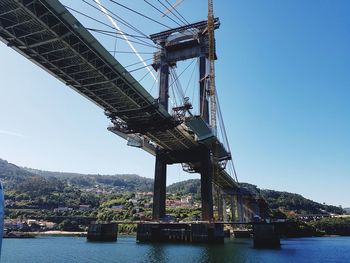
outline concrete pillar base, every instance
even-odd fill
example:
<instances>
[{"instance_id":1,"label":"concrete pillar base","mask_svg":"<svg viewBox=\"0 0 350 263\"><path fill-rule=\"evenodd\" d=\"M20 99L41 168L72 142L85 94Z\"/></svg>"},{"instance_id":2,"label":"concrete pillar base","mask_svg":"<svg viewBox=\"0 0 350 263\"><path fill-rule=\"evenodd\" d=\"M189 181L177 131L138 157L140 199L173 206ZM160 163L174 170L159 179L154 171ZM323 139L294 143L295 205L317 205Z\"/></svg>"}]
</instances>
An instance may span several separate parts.
<instances>
[{"instance_id":1,"label":"concrete pillar base","mask_svg":"<svg viewBox=\"0 0 350 263\"><path fill-rule=\"evenodd\" d=\"M257 224L253 225L254 245L255 248L279 248L280 246L280 236L274 224L262 223L261 224Z\"/></svg>"}]
</instances>

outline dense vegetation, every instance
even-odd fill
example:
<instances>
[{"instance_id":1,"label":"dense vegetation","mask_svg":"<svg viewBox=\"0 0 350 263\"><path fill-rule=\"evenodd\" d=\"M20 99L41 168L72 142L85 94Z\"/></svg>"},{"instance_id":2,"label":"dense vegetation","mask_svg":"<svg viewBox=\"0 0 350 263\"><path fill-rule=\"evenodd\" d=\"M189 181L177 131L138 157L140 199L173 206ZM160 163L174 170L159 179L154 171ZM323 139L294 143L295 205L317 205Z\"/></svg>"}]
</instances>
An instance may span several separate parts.
<instances>
[{"instance_id":1,"label":"dense vegetation","mask_svg":"<svg viewBox=\"0 0 350 263\"><path fill-rule=\"evenodd\" d=\"M136 175L125 174L121 175L88 175L73 173L51 172L19 167L0 159L0 178L6 183L6 187L9 188L17 187L18 184L28 180L28 178L33 178L29 180L39 180L38 177L43 182L53 183L54 181L76 186L80 188L88 188L97 185L107 188L123 191L151 191L153 188L153 180L148 178L143 177ZM59 185L58 187L63 187L63 185Z\"/></svg>"},{"instance_id":2,"label":"dense vegetation","mask_svg":"<svg viewBox=\"0 0 350 263\"><path fill-rule=\"evenodd\" d=\"M93 219L101 221L138 220L151 217L151 210L148 199L138 199L136 203L131 201L135 196L135 192L147 192L152 190L154 180L134 175L85 175L81 174L49 172L19 167L0 159L0 177L5 186L6 218L12 218L25 219L29 218L46 219L59 224L59 228L63 230L83 230L82 226ZM318 203L296 194L271 190L262 190L251 184L242 184L243 188L255 195L266 199L276 218L294 218L282 229L286 236L303 236L329 234L337 234L350 235L350 219L342 218L324 218L318 221L302 222L295 217L295 215L312 214L343 213L342 208ZM195 201L200 199L200 180L194 179L173 184L168 187L169 199L180 199L184 196L191 195ZM167 214L182 220L196 220L200 218L200 208L175 208L167 207ZM120 230L127 233L135 231L135 225L126 225ZM78 209L82 204L90 208L85 210ZM71 210L59 210L58 207L69 207ZM123 209L111 209L115 206L121 206Z\"/></svg>"},{"instance_id":3,"label":"dense vegetation","mask_svg":"<svg viewBox=\"0 0 350 263\"><path fill-rule=\"evenodd\" d=\"M167 192L174 193L182 194L183 195L190 194L197 195L199 198L200 194L200 180L196 179L192 179L188 180L172 184L167 187Z\"/></svg>"},{"instance_id":4,"label":"dense vegetation","mask_svg":"<svg viewBox=\"0 0 350 263\"><path fill-rule=\"evenodd\" d=\"M310 222L311 227L312 226L320 232L326 233L328 235L345 235L349 236L350 234L350 218L323 218L323 219L316 221L314 221Z\"/></svg>"},{"instance_id":5,"label":"dense vegetation","mask_svg":"<svg viewBox=\"0 0 350 263\"><path fill-rule=\"evenodd\" d=\"M241 187L245 188L247 190L254 195L261 197L265 199L269 205L270 209L275 210L279 210L287 212L293 211L295 213L300 215L309 214L322 214L331 213L340 214L344 213L343 209L340 207L329 205L321 204L305 198L301 195L287 192L276 191L274 190L260 189L256 186L251 184L245 183L241 183ZM177 183L174 184L168 187L168 191L173 192L179 192L183 194L194 193L200 193L200 182L199 178L194 180L189 180Z\"/></svg>"},{"instance_id":6,"label":"dense vegetation","mask_svg":"<svg viewBox=\"0 0 350 263\"><path fill-rule=\"evenodd\" d=\"M45 171L27 168L22 169L26 171L34 174L48 178L54 177L67 182L67 183L81 187L92 187L98 185L105 186L109 188L114 188L121 191L151 191L153 188L153 180L151 179L132 174L124 174L108 175L92 174L84 175L86 174L71 173L55 172Z\"/></svg>"},{"instance_id":7,"label":"dense vegetation","mask_svg":"<svg viewBox=\"0 0 350 263\"><path fill-rule=\"evenodd\" d=\"M49 172L26 168L22 168L6 162L0 159L0 178L5 182L6 188L6 199L13 202L8 202L10 207L15 208L30 208L51 209L60 206L77 206L80 204L87 204L93 207L98 207L102 202L101 197L96 195L87 193L81 190L98 186L113 192L123 192L152 191L153 180L135 175L87 175L72 173ZM241 185L256 196L260 196L266 199L271 209L275 210L279 210L287 212L292 211L297 214L311 214L334 213L340 214L344 212L340 207L322 204L313 201L305 198L300 195L292 193L260 189L254 185L243 183ZM200 198L200 180L195 179L175 183L167 187L168 192L180 195L186 195L191 194L196 198Z\"/></svg>"},{"instance_id":8,"label":"dense vegetation","mask_svg":"<svg viewBox=\"0 0 350 263\"><path fill-rule=\"evenodd\" d=\"M283 236L288 237L301 237L316 236L331 235L335 235L350 236L350 218L334 217L336 218L320 218L322 219L306 222L299 220L288 220L286 224L279 224L279 231Z\"/></svg>"}]
</instances>

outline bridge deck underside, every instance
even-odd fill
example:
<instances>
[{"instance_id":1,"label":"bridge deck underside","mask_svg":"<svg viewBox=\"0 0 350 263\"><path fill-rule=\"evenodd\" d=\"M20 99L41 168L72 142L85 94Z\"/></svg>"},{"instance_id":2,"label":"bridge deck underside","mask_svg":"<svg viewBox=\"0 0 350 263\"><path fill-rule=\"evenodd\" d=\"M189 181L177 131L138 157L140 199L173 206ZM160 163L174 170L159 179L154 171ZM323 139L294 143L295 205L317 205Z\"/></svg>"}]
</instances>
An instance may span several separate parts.
<instances>
[{"instance_id":1,"label":"bridge deck underside","mask_svg":"<svg viewBox=\"0 0 350 263\"><path fill-rule=\"evenodd\" d=\"M20 1L12 0L0 0L0 40L17 51L67 85L96 104L104 110L116 116L126 124L131 130L144 135L161 148L170 151L180 151L201 146L195 139L193 135L184 124L177 124L171 115L159 104L155 100L124 68L79 22L60 2L51 0L24 0ZM119 131L118 135L123 135Z\"/></svg>"}]
</instances>

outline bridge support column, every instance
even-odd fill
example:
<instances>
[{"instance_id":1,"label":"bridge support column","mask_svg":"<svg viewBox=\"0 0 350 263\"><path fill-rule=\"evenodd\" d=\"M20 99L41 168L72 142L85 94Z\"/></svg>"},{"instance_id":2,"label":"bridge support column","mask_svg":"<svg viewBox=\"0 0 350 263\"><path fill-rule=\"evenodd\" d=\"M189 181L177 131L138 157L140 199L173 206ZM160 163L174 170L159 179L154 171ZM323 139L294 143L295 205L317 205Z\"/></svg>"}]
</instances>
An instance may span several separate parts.
<instances>
[{"instance_id":1,"label":"bridge support column","mask_svg":"<svg viewBox=\"0 0 350 263\"><path fill-rule=\"evenodd\" d=\"M251 199L251 204L252 218L255 218L256 216L260 217L260 213L258 203L256 199L254 198Z\"/></svg>"},{"instance_id":2,"label":"bridge support column","mask_svg":"<svg viewBox=\"0 0 350 263\"><path fill-rule=\"evenodd\" d=\"M157 155L156 154L155 173L154 189L153 200L153 207L152 216L153 220L158 220L163 217L165 216L166 210L166 169L167 163L162 160L161 156Z\"/></svg>"},{"instance_id":3,"label":"bridge support column","mask_svg":"<svg viewBox=\"0 0 350 263\"><path fill-rule=\"evenodd\" d=\"M253 221L251 220L252 218L251 207L249 197L245 197L244 199L243 197L244 214L244 219L246 222Z\"/></svg>"},{"instance_id":4,"label":"bridge support column","mask_svg":"<svg viewBox=\"0 0 350 263\"><path fill-rule=\"evenodd\" d=\"M213 205L212 184L212 177L213 169L211 161L210 152L209 150L205 149L204 148L203 153L201 159L201 189L202 211L202 221L209 221L213 220Z\"/></svg>"},{"instance_id":5,"label":"bridge support column","mask_svg":"<svg viewBox=\"0 0 350 263\"><path fill-rule=\"evenodd\" d=\"M166 52L164 46L163 46L161 51L162 53L160 63L160 67L158 70L160 71L159 90L159 103L168 111L169 90L169 66L167 62L165 52Z\"/></svg>"},{"instance_id":6,"label":"bridge support column","mask_svg":"<svg viewBox=\"0 0 350 263\"><path fill-rule=\"evenodd\" d=\"M227 218L227 214L226 199L226 195L224 194L222 195L222 199L223 215L223 220L224 222L228 222Z\"/></svg>"},{"instance_id":7,"label":"bridge support column","mask_svg":"<svg viewBox=\"0 0 350 263\"><path fill-rule=\"evenodd\" d=\"M237 200L238 220L240 223L244 222L244 210L242 196L241 194L237 194Z\"/></svg>"},{"instance_id":8,"label":"bridge support column","mask_svg":"<svg viewBox=\"0 0 350 263\"><path fill-rule=\"evenodd\" d=\"M269 209L267 204L265 200L261 198L261 199L258 200L259 214L262 219L267 219L269 216Z\"/></svg>"},{"instance_id":9,"label":"bridge support column","mask_svg":"<svg viewBox=\"0 0 350 263\"><path fill-rule=\"evenodd\" d=\"M218 187L217 189L217 201L218 217L218 221L223 221L223 196L220 189Z\"/></svg>"},{"instance_id":10,"label":"bridge support column","mask_svg":"<svg viewBox=\"0 0 350 263\"><path fill-rule=\"evenodd\" d=\"M231 213L231 221L234 222L236 221L236 207L237 207L236 203L237 199L236 200L236 195L231 195L230 197Z\"/></svg>"}]
</instances>

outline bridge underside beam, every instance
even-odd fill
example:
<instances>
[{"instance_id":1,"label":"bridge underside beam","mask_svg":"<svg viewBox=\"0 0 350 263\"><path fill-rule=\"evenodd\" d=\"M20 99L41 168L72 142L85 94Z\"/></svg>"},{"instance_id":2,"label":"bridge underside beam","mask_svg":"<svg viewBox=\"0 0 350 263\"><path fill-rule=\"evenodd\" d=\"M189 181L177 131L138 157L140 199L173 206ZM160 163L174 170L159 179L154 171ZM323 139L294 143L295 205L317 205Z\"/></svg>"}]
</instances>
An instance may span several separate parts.
<instances>
[{"instance_id":1,"label":"bridge underside beam","mask_svg":"<svg viewBox=\"0 0 350 263\"><path fill-rule=\"evenodd\" d=\"M173 151L164 151L166 150L161 151L162 156L165 161L169 164L182 163L193 163L200 162L202 153L207 150L202 146L198 146L200 147L192 148L187 150Z\"/></svg>"}]
</instances>

